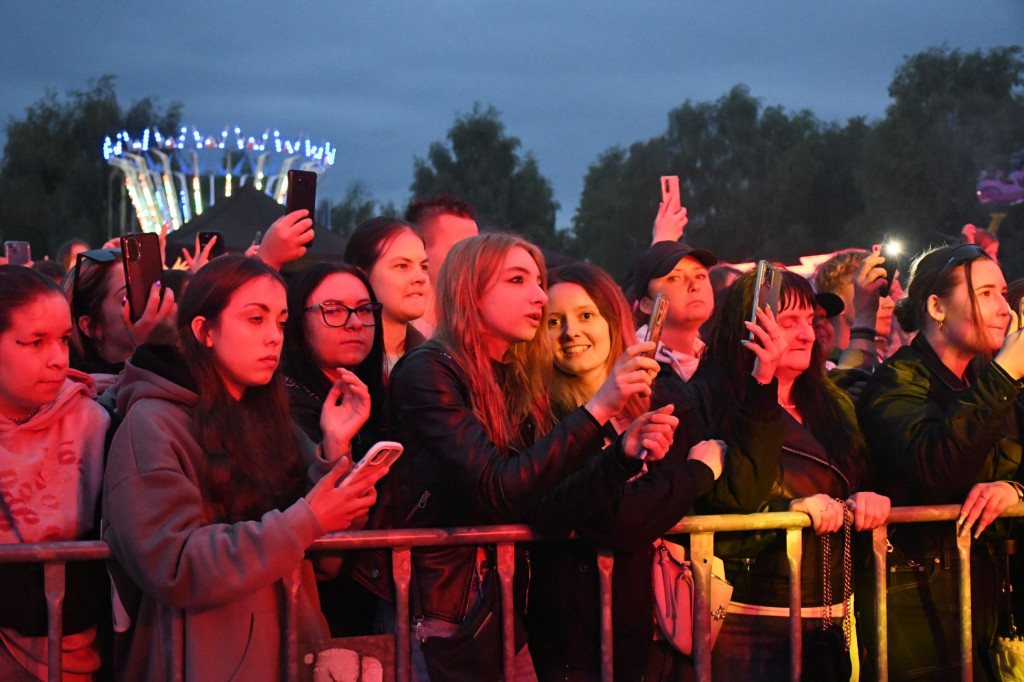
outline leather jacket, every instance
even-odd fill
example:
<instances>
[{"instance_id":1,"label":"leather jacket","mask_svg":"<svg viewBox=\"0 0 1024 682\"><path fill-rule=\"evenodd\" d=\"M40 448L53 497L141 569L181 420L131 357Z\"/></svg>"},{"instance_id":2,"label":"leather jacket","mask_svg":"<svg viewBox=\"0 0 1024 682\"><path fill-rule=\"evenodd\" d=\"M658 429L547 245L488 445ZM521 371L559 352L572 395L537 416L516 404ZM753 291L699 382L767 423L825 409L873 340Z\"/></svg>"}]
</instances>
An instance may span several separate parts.
<instances>
[{"instance_id":1,"label":"leather jacket","mask_svg":"<svg viewBox=\"0 0 1024 682\"><path fill-rule=\"evenodd\" d=\"M1022 456L1017 400L1023 383L1013 380L996 362L990 362L976 373L970 367L963 378L957 377L941 361L920 333L909 346L903 347L875 372L865 389L858 406L858 417L873 457L881 492L890 496L893 506L962 503L973 484L986 481L1021 479L1019 472Z\"/></svg>"},{"instance_id":2,"label":"leather jacket","mask_svg":"<svg viewBox=\"0 0 1024 682\"><path fill-rule=\"evenodd\" d=\"M741 396L729 395L727 374L722 368L709 363L701 367L685 388L688 399L717 431L729 435L729 452L726 458L726 468L711 494L698 505L698 511L709 513L744 513L788 510L790 500L822 493L844 500L862 484L851 473L851 467L834 459L811 432L777 405L777 384L761 386L748 377ZM716 533L715 553L726 561L727 577L734 585L733 601L770 606L788 606L788 561L786 555L784 531ZM808 528L803 536L802 593L805 606L822 606L822 574L817 536ZM841 535L837 533L832 552L833 595L842 595ZM844 395L839 400L852 428L857 428L853 405ZM738 419L745 410L757 415L756 419Z\"/></svg>"},{"instance_id":3,"label":"leather jacket","mask_svg":"<svg viewBox=\"0 0 1024 682\"><path fill-rule=\"evenodd\" d=\"M585 408L578 408L564 417L549 433L536 439L529 428L522 434L523 447L506 452L495 446L474 414L465 375L437 342L430 340L403 357L392 372L388 388L388 415L391 437L405 445L405 451L384 481L393 523L400 527L452 527L525 522L543 497L584 465L595 475L572 476L572 485L593 489L597 495L615 488L600 477L615 471L593 456L603 445L604 430ZM420 548L413 549L413 614L439 618L454 623L462 622L472 602L477 550L476 546ZM369 574L376 579L378 594L391 588L379 583L387 577L384 565ZM630 474L624 470L617 474L624 481Z\"/></svg>"}]
</instances>

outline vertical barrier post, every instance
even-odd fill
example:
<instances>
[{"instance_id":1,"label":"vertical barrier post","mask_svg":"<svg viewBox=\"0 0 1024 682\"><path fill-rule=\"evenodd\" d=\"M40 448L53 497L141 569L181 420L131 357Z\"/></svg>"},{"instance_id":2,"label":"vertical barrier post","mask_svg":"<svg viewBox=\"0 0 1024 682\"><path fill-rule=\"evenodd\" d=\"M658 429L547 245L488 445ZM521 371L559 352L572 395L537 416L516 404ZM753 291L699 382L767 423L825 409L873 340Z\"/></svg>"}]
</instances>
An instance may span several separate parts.
<instances>
[{"instance_id":1,"label":"vertical barrier post","mask_svg":"<svg viewBox=\"0 0 1024 682\"><path fill-rule=\"evenodd\" d=\"M959 562L958 572L959 578L960 632L961 654L961 682L973 682L973 648L972 627L971 584L970 558L971 548L971 533L956 536Z\"/></svg>"},{"instance_id":2,"label":"vertical barrier post","mask_svg":"<svg viewBox=\"0 0 1024 682\"><path fill-rule=\"evenodd\" d=\"M613 682L613 626L612 595L612 578L614 566L614 555L611 550L603 549L597 549L597 563L599 582L600 616L601 668L601 682Z\"/></svg>"},{"instance_id":3,"label":"vertical barrier post","mask_svg":"<svg viewBox=\"0 0 1024 682\"><path fill-rule=\"evenodd\" d=\"M711 612L710 597L714 533L692 533L690 537L690 562L694 583L694 615L692 631L693 643L693 654L698 682L711 682L712 677L711 662Z\"/></svg>"},{"instance_id":4,"label":"vertical barrier post","mask_svg":"<svg viewBox=\"0 0 1024 682\"><path fill-rule=\"evenodd\" d=\"M513 580L515 568L515 543L499 543L497 547L498 561L498 568L501 588L502 608L502 635L504 680L515 680L514 672L515 666L515 618L513 592Z\"/></svg>"},{"instance_id":5,"label":"vertical barrier post","mask_svg":"<svg viewBox=\"0 0 1024 682\"><path fill-rule=\"evenodd\" d=\"M289 682L299 682L299 646L297 608L298 593L301 581L302 569L301 563L282 579L282 585L284 592L284 611L283 616L284 624L284 655L285 679Z\"/></svg>"},{"instance_id":6,"label":"vertical barrier post","mask_svg":"<svg viewBox=\"0 0 1024 682\"><path fill-rule=\"evenodd\" d=\"M790 573L789 577L790 587L789 597L790 615L791 663L791 679L795 682L800 682L802 669L802 600L801 596L802 556L802 528L786 529L786 538L787 556Z\"/></svg>"},{"instance_id":7,"label":"vertical barrier post","mask_svg":"<svg viewBox=\"0 0 1024 682\"><path fill-rule=\"evenodd\" d=\"M410 632L411 624L410 611L411 549L407 548L393 548L392 557L393 576L396 590L396 614L395 631L396 635L395 654L395 673L397 682L408 682L411 678L411 639Z\"/></svg>"},{"instance_id":8,"label":"vertical barrier post","mask_svg":"<svg viewBox=\"0 0 1024 682\"><path fill-rule=\"evenodd\" d=\"M66 563L45 563L44 568L44 591L47 604L48 626L48 679L52 682L59 682L63 679L62 660L62 616L66 587Z\"/></svg>"},{"instance_id":9,"label":"vertical barrier post","mask_svg":"<svg viewBox=\"0 0 1024 682\"><path fill-rule=\"evenodd\" d=\"M888 682L887 611L887 576L888 526L879 526L872 530L872 538L875 593L874 597L875 619L875 631L877 658L877 682Z\"/></svg>"}]
</instances>

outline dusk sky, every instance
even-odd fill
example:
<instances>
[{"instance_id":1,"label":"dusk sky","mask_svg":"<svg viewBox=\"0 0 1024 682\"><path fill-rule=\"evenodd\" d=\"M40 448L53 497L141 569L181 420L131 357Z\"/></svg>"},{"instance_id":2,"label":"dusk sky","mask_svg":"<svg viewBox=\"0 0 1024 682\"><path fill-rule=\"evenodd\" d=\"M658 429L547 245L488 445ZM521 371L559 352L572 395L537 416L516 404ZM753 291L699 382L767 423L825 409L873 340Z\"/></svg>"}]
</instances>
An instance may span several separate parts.
<instances>
[{"instance_id":1,"label":"dusk sky","mask_svg":"<svg viewBox=\"0 0 1024 682\"><path fill-rule=\"evenodd\" d=\"M112 73L122 107L149 95L162 104L183 103L183 123L213 136L228 125L258 136L268 128L330 142L339 149L337 162L321 181L321 194L338 200L352 181L362 180L376 198L405 206L415 157L425 157L431 142L442 140L457 116L471 112L474 102L500 110L507 133L522 140L521 153L532 152L561 205L557 226L567 227L577 206L587 168L609 147L648 139L665 131L668 112L686 101L714 101L740 82L766 105L780 105L790 111L809 109L822 119L842 122L853 116L880 118L889 102L887 87L904 57L942 44L967 51L1024 43L1024 3L1019 0L906 0L666 2L643 0L621 3L565 1L306 2L302 3L226 2L156 4L119 2L26 3L2 0L0 121L18 118L49 89L60 94L87 87L89 79Z\"/></svg>"}]
</instances>

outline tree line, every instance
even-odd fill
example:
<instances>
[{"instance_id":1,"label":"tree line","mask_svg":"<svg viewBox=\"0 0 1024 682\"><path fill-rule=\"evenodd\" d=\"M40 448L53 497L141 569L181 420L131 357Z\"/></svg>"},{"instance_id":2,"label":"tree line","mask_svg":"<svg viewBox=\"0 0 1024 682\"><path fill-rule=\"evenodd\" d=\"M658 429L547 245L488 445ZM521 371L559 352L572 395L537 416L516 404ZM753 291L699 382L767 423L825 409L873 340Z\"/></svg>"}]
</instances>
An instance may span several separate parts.
<instances>
[{"instance_id":1,"label":"tree line","mask_svg":"<svg viewBox=\"0 0 1024 682\"><path fill-rule=\"evenodd\" d=\"M660 198L657 177L677 174L689 218L685 239L734 263L764 257L793 263L801 255L854 246L867 248L887 234L902 238L912 251L955 238L965 223L988 226L992 211L978 202L974 190L980 172L1006 168L1011 153L1024 147L1024 61L1019 45L970 52L940 47L905 58L887 89L891 102L881 120L854 117L844 123L821 121L809 110L790 112L779 106L766 106L744 85L735 85L714 102L687 101L668 113L665 132L653 138L605 150L589 167L571 225L557 230L555 194L531 153L506 130L496 109L479 105L455 120L444 141L430 144L425 157L414 160L410 196L453 193L475 205L484 228L513 229L545 247L596 262L621 280L634 256L647 245ZM63 240L80 235L94 243L106 240L120 191L99 151L104 136L123 128L136 135L155 120L161 130L174 131L180 126L181 104L161 108L149 97L121 109L110 75L61 100L52 92L30 107L23 119L9 121L0 174L0 229L5 239L28 239L39 253L53 252ZM376 201L366 183L356 182L330 210L332 229L346 235L360 221L374 214L400 212L402 208ZM1024 208L1010 207L999 231L1002 259L1009 278L1024 276Z\"/></svg>"}]
</instances>

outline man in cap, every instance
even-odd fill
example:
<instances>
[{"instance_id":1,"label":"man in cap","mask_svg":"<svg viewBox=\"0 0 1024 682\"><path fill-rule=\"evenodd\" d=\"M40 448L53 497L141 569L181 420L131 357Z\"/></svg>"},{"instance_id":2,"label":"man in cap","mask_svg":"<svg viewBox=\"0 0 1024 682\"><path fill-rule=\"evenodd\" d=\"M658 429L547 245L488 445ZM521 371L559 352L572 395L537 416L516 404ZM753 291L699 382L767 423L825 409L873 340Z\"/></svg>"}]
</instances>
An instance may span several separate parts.
<instances>
[{"instance_id":1,"label":"man in cap","mask_svg":"<svg viewBox=\"0 0 1024 682\"><path fill-rule=\"evenodd\" d=\"M669 364L684 381L688 381L696 370L704 345L698 334L701 325L709 319L714 309L714 295L707 269L718 262L715 255L705 250L695 249L684 243L673 241L659 241L638 256L627 292L638 326L638 337L642 339L646 336L646 322L653 308L654 300L660 292L670 301L658 349L655 358L660 362Z\"/></svg>"}]
</instances>

